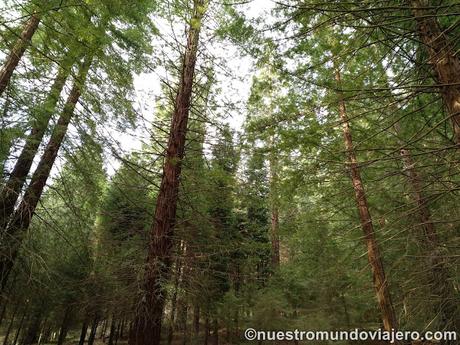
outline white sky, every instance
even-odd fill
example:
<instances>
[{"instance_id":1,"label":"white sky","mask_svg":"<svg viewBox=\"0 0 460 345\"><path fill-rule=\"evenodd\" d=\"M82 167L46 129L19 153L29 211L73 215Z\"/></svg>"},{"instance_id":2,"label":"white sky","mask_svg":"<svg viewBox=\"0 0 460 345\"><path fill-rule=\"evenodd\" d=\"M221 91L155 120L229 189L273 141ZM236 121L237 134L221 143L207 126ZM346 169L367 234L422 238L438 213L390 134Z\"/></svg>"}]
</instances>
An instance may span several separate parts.
<instances>
[{"instance_id":1,"label":"white sky","mask_svg":"<svg viewBox=\"0 0 460 345\"><path fill-rule=\"evenodd\" d=\"M210 46L204 42L206 49L219 59L225 60L226 70L229 75L225 75L220 68L216 68L216 76L218 81L216 87L220 88L222 97L238 105L239 111L229 111L224 114L225 119L220 119L228 123L235 131L240 131L246 117L245 106L250 90L252 81L254 62L252 58L241 55L238 48L230 44L216 42ZM148 143L149 139L148 131L151 127L150 122L154 120L155 102L156 97L161 95L161 84L159 74L164 76L161 67L154 72L137 75L134 80L135 92L135 104L145 121L133 132L122 133L112 128L99 128L100 134L106 137L125 154L134 150L139 150L143 143ZM254 19L263 17L266 19L270 17L268 13L275 6L271 0L254 0L248 3L237 6L237 10L245 14L248 19ZM120 164L116 159L110 159L106 171L112 176ZM172 29L166 22L162 22L154 22L162 33L172 33ZM183 23L174 28L177 37L182 37L184 32ZM63 162L59 158L55 168L59 169ZM4 54L0 53L0 57L4 58Z\"/></svg>"},{"instance_id":2,"label":"white sky","mask_svg":"<svg viewBox=\"0 0 460 345\"><path fill-rule=\"evenodd\" d=\"M232 45L215 44L211 46L206 46L206 49L216 56L226 61L226 70L230 72L231 78L219 72L219 68L216 69L218 84L216 86L222 89L221 95L233 103L238 105L241 111L232 111L225 114L223 121L228 123L235 131L241 131L246 115L244 110L244 106L248 98L252 82L254 62L252 58L245 56L242 57L238 48ZM136 76L134 82L137 108L141 112L142 116L148 122L142 124L134 133L118 133L114 136L119 140L119 145L125 152L129 152L133 150L139 150L143 144L149 140L148 134L146 130L150 128L148 121L154 120L155 98L161 95L161 82L158 74L164 74L160 68L160 72L143 73ZM274 7L274 3L269 0L254 0L244 5L240 5L236 8L245 14L248 19L254 19L268 16L269 11ZM162 33L172 33L171 29L165 21L164 23L156 21L155 23ZM115 162L111 162L108 171L111 175L120 163ZM173 30L180 34L183 30L183 26L179 26Z\"/></svg>"}]
</instances>

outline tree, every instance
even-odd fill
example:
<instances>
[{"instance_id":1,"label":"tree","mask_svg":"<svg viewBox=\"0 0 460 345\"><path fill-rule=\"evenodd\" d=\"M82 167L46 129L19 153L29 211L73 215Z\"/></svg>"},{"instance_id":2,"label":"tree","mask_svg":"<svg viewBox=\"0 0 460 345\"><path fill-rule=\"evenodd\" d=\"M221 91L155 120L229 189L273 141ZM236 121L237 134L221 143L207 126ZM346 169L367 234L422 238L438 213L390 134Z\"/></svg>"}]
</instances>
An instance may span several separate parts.
<instances>
[{"instance_id":1,"label":"tree","mask_svg":"<svg viewBox=\"0 0 460 345\"><path fill-rule=\"evenodd\" d=\"M175 223L179 185L179 180L181 173L181 164L184 154L187 126L193 86L193 80L198 49L200 29L207 5L206 1L196 0L194 3L193 14L190 20L186 49L184 55L179 87L175 102L173 115L160 188L157 198L153 225L151 231L145 278L145 294L130 337L129 345L159 344L161 335L161 325L163 309L165 300L163 282L168 277L171 263L172 241L172 236Z\"/></svg>"},{"instance_id":2,"label":"tree","mask_svg":"<svg viewBox=\"0 0 460 345\"><path fill-rule=\"evenodd\" d=\"M9 55L6 59L3 65L0 70L0 95L2 95L8 85L12 75L27 48L30 44L32 38L34 34L37 29L40 22L40 17L37 13L33 12L30 17L25 24L19 37L12 49Z\"/></svg>"}]
</instances>

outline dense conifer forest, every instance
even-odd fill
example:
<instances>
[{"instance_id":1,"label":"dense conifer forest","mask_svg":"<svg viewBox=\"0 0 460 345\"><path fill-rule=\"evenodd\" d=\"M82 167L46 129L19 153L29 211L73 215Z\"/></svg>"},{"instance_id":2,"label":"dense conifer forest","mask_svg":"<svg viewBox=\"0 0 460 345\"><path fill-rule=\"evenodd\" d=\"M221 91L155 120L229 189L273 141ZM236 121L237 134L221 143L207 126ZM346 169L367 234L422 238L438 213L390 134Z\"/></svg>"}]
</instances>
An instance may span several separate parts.
<instances>
[{"instance_id":1,"label":"dense conifer forest","mask_svg":"<svg viewBox=\"0 0 460 345\"><path fill-rule=\"evenodd\" d=\"M388 339L332 339L251 338L249 331L405 331L458 333L458 339L398 339L395 344L460 344L460 0L1 0L0 4L0 345L124 345L337 344L389 344Z\"/></svg>"}]
</instances>

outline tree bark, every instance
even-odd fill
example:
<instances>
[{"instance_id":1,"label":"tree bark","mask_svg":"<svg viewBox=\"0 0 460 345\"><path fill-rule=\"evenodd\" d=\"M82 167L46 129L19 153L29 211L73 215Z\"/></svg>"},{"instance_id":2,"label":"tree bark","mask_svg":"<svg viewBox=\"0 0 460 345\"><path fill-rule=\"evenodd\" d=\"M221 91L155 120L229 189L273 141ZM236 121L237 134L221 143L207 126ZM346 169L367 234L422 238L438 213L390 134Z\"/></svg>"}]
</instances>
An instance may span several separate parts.
<instances>
[{"instance_id":1,"label":"tree bark","mask_svg":"<svg viewBox=\"0 0 460 345\"><path fill-rule=\"evenodd\" d=\"M108 321L107 319L106 319L102 321L102 327L100 336L100 340L101 338L104 343L105 339L105 337Z\"/></svg>"},{"instance_id":2,"label":"tree bark","mask_svg":"<svg viewBox=\"0 0 460 345\"><path fill-rule=\"evenodd\" d=\"M82 91L82 87L84 83L92 61L92 56L88 55L85 59L80 69L79 74L74 83L63 110L53 131L50 139L40 160L22 200L16 211L13 213L11 221L6 230L2 243L3 248L5 253L10 253L0 259L1 289L3 293L8 277L12 269L19 249L22 241L22 237L24 233L29 227L33 215L55 161L60 147L66 134L69 124Z\"/></svg>"},{"instance_id":3,"label":"tree bark","mask_svg":"<svg viewBox=\"0 0 460 345\"><path fill-rule=\"evenodd\" d=\"M97 328L98 327L99 319L97 315L96 315L93 320L91 327L90 335L89 336L88 341L88 345L93 345L95 340Z\"/></svg>"},{"instance_id":4,"label":"tree bark","mask_svg":"<svg viewBox=\"0 0 460 345\"><path fill-rule=\"evenodd\" d=\"M205 317L205 322L204 339L204 345L208 345L208 343L210 335L210 325L208 312Z\"/></svg>"},{"instance_id":5,"label":"tree bark","mask_svg":"<svg viewBox=\"0 0 460 345\"><path fill-rule=\"evenodd\" d=\"M195 338L198 337L200 329L200 309L199 305L195 304L193 314L193 326L194 336Z\"/></svg>"},{"instance_id":6,"label":"tree bark","mask_svg":"<svg viewBox=\"0 0 460 345\"><path fill-rule=\"evenodd\" d=\"M23 314L20 322L16 331L15 337L13 343L13 345L16 345L20 334L20 332L24 323L24 321L27 315L27 306L26 309Z\"/></svg>"},{"instance_id":7,"label":"tree bark","mask_svg":"<svg viewBox=\"0 0 460 345\"><path fill-rule=\"evenodd\" d=\"M37 29L40 21L40 16L34 12L25 24L22 31L20 36L16 42L5 62L0 70L0 95L2 95L8 84L14 71L31 41L32 37Z\"/></svg>"},{"instance_id":8,"label":"tree bark","mask_svg":"<svg viewBox=\"0 0 460 345\"><path fill-rule=\"evenodd\" d=\"M446 34L442 29L437 19L434 11L427 9L428 5L426 1L422 0L410 0L413 14L417 23L419 36L429 56L429 63L434 71L443 101L453 125L454 139L456 144L460 144L460 61L455 47L449 40Z\"/></svg>"},{"instance_id":9,"label":"tree bark","mask_svg":"<svg viewBox=\"0 0 460 345\"><path fill-rule=\"evenodd\" d=\"M125 331L126 321L127 320L123 319L121 324L120 331L120 339L123 339L124 337Z\"/></svg>"},{"instance_id":10,"label":"tree bark","mask_svg":"<svg viewBox=\"0 0 460 345\"><path fill-rule=\"evenodd\" d=\"M70 71L67 67L60 67L46 100L42 106L43 112L39 114L38 118L35 118L31 131L22 150L6 183L1 190L0 199L0 229L6 228L8 222L14 210L14 207L18 199L23 186L29 173L34 159L45 133Z\"/></svg>"},{"instance_id":11,"label":"tree bark","mask_svg":"<svg viewBox=\"0 0 460 345\"><path fill-rule=\"evenodd\" d=\"M0 327L3 322L6 311L7 303L8 302L5 298L5 301L3 303L2 310L0 314Z\"/></svg>"},{"instance_id":12,"label":"tree bark","mask_svg":"<svg viewBox=\"0 0 460 345\"><path fill-rule=\"evenodd\" d=\"M118 321L117 327L115 331L115 334L114 345L117 345L118 343L119 337L120 339L120 334L123 322L124 321L120 321L119 323Z\"/></svg>"},{"instance_id":13,"label":"tree bark","mask_svg":"<svg viewBox=\"0 0 460 345\"><path fill-rule=\"evenodd\" d=\"M213 333L212 344L214 345L218 345L219 343L219 328L217 319L215 318L213 321Z\"/></svg>"},{"instance_id":14,"label":"tree bark","mask_svg":"<svg viewBox=\"0 0 460 345\"><path fill-rule=\"evenodd\" d=\"M162 315L164 307L166 291L163 287L163 282L169 278L173 240L173 231L175 222L181 170L181 162L184 156L187 127L190 107L201 23L207 4L207 0L195 0L193 12L189 28L186 49L184 56L179 89L175 101L174 109L160 188L156 203L153 226L152 226L144 281L145 295L142 299L143 303L136 316L133 329L130 335L129 345L159 345L161 338Z\"/></svg>"},{"instance_id":15,"label":"tree bark","mask_svg":"<svg viewBox=\"0 0 460 345\"><path fill-rule=\"evenodd\" d=\"M88 320L86 317L83 322L81 332L79 341L79 345L84 345L86 338L88 327Z\"/></svg>"},{"instance_id":16,"label":"tree bark","mask_svg":"<svg viewBox=\"0 0 460 345\"><path fill-rule=\"evenodd\" d=\"M422 229L421 244L426 253L427 263L431 273L430 282L430 287L433 295L437 297L439 302L435 311L435 315L440 315L440 323L446 330L453 331L458 331L460 328L460 322L458 314L458 309L455 300L457 294L454 287L451 282L449 271L446 265L436 229L432 220L431 213L429 208L428 201L423 192L423 180L418 172L410 151L400 139L399 144L401 145L400 154L403 163L404 173L412 189L412 196L418 215L420 228ZM395 123L394 128L397 136L399 137L400 131L399 123Z\"/></svg>"},{"instance_id":17,"label":"tree bark","mask_svg":"<svg viewBox=\"0 0 460 345\"><path fill-rule=\"evenodd\" d=\"M43 333L40 339L40 343L48 343L50 339L51 333L51 323L47 325L43 329Z\"/></svg>"},{"instance_id":18,"label":"tree bark","mask_svg":"<svg viewBox=\"0 0 460 345\"><path fill-rule=\"evenodd\" d=\"M47 339L44 337L47 329L49 328L48 324L48 320L46 317L45 320L44 320L41 328L39 331L39 336L37 341L37 345L39 345L43 342L47 342Z\"/></svg>"},{"instance_id":19,"label":"tree bark","mask_svg":"<svg viewBox=\"0 0 460 345\"><path fill-rule=\"evenodd\" d=\"M57 345L63 345L67 336L67 335L69 328L71 319L72 311L70 307L67 307L65 311L60 330L57 342Z\"/></svg>"},{"instance_id":20,"label":"tree bark","mask_svg":"<svg viewBox=\"0 0 460 345\"><path fill-rule=\"evenodd\" d=\"M348 160L348 165L350 170L357 206L359 213L361 224L367 246L368 260L372 270L374 286L381 312L384 329L388 331L398 328L397 321L391 298L389 287L385 274L384 268L375 233L367 201L365 190L362 181L359 166L356 155L354 151L352 137L344 99L342 91L338 92L339 100L339 112L343 128L344 139ZM341 78L340 71L336 68L335 73L335 77L339 90L341 87Z\"/></svg>"},{"instance_id":21,"label":"tree bark","mask_svg":"<svg viewBox=\"0 0 460 345\"><path fill-rule=\"evenodd\" d=\"M23 345L30 345L35 343L39 340L38 339L40 328L40 326L42 319L41 311L35 311L31 316L31 318L28 323L27 331L22 342Z\"/></svg>"},{"instance_id":22,"label":"tree bark","mask_svg":"<svg viewBox=\"0 0 460 345\"><path fill-rule=\"evenodd\" d=\"M108 345L114 345L115 334L116 328L116 321L114 317L112 317L110 328L108 343Z\"/></svg>"}]
</instances>

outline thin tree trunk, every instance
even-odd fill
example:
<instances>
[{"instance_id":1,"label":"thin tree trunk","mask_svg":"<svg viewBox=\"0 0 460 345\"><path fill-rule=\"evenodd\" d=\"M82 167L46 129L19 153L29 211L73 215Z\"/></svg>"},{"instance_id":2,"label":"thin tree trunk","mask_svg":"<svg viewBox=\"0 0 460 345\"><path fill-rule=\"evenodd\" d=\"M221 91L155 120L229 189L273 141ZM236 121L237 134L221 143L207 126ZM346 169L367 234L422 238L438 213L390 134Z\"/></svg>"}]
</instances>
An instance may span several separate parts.
<instances>
[{"instance_id":1,"label":"thin tree trunk","mask_svg":"<svg viewBox=\"0 0 460 345\"><path fill-rule=\"evenodd\" d=\"M39 345L43 342L45 342L48 340L44 339L44 337L45 333L48 326L48 318L44 318L46 319L44 320L41 328L39 332L39 336L38 338L37 345Z\"/></svg>"},{"instance_id":2,"label":"thin tree trunk","mask_svg":"<svg viewBox=\"0 0 460 345\"><path fill-rule=\"evenodd\" d=\"M352 137L344 99L342 91L339 91L339 110L340 116L343 126L343 131L346 150L348 158L348 165L350 170L357 206L364 235L367 247L368 259L372 270L374 286L381 312L384 329L388 331L398 328L397 321L392 302L388 283L386 279L381 256L378 246L368 205L364 187L361 178L359 166L356 155L354 151ZM337 68L334 75L339 88L341 87L341 79L340 72Z\"/></svg>"},{"instance_id":3,"label":"thin tree trunk","mask_svg":"<svg viewBox=\"0 0 460 345\"><path fill-rule=\"evenodd\" d=\"M206 313L205 320L204 341L204 345L208 345L208 341L210 336L210 326L209 317L208 313Z\"/></svg>"},{"instance_id":4,"label":"thin tree trunk","mask_svg":"<svg viewBox=\"0 0 460 345\"><path fill-rule=\"evenodd\" d=\"M93 345L95 340L96 334L97 329L99 321L98 316L96 315L93 320L91 327L90 335L89 336L88 341L88 345Z\"/></svg>"},{"instance_id":5,"label":"thin tree trunk","mask_svg":"<svg viewBox=\"0 0 460 345\"><path fill-rule=\"evenodd\" d=\"M218 322L216 318L213 321L213 336L212 340L213 340L212 344L214 345L218 345L219 343L219 331Z\"/></svg>"},{"instance_id":6,"label":"thin tree trunk","mask_svg":"<svg viewBox=\"0 0 460 345\"><path fill-rule=\"evenodd\" d=\"M119 337L120 339L120 334L123 322L123 321L119 322L118 323L117 328L115 332L115 339L114 341L115 345L119 344L118 343Z\"/></svg>"},{"instance_id":7,"label":"thin tree trunk","mask_svg":"<svg viewBox=\"0 0 460 345\"><path fill-rule=\"evenodd\" d=\"M125 334L125 331L126 321L127 320L123 319L121 324L120 333L120 339L123 339Z\"/></svg>"},{"instance_id":8,"label":"thin tree trunk","mask_svg":"<svg viewBox=\"0 0 460 345\"><path fill-rule=\"evenodd\" d=\"M28 321L28 326L27 331L22 342L23 345L30 345L35 343L38 341L38 337L40 329L40 326L42 318L41 311L38 311L33 313L29 322Z\"/></svg>"},{"instance_id":9,"label":"thin tree trunk","mask_svg":"<svg viewBox=\"0 0 460 345\"><path fill-rule=\"evenodd\" d=\"M3 292L7 282L8 277L13 267L18 251L20 247L23 234L29 227L34 212L42 193L51 170L53 166L59 150L65 136L75 108L81 94L82 87L84 83L92 61L92 56L88 55L82 65L78 77L76 78L63 110L54 129L50 139L43 154L33 175L30 183L19 206L13 215L10 223L6 230L4 239L9 241L2 241L7 255L1 259L0 263L1 285L1 291Z\"/></svg>"},{"instance_id":10,"label":"thin tree trunk","mask_svg":"<svg viewBox=\"0 0 460 345\"><path fill-rule=\"evenodd\" d=\"M68 307L65 311L58 338L57 345L63 345L67 336L67 335L69 328L71 319L71 315L72 311L70 307Z\"/></svg>"},{"instance_id":11,"label":"thin tree trunk","mask_svg":"<svg viewBox=\"0 0 460 345\"><path fill-rule=\"evenodd\" d=\"M20 322L16 331L15 337L13 343L13 345L16 345L19 337L20 332L24 323L25 317L26 319L27 311L27 307L26 310L24 312Z\"/></svg>"},{"instance_id":12,"label":"thin tree trunk","mask_svg":"<svg viewBox=\"0 0 460 345\"><path fill-rule=\"evenodd\" d=\"M0 326L3 322L6 310L7 302L7 300L5 299L3 304L2 309L0 316Z\"/></svg>"},{"instance_id":13,"label":"thin tree trunk","mask_svg":"<svg viewBox=\"0 0 460 345\"><path fill-rule=\"evenodd\" d=\"M31 41L32 37L37 29L40 21L40 17L38 14L34 13L25 24L21 34L10 53L5 62L0 70L0 95L2 95L8 84L14 71Z\"/></svg>"},{"instance_id":14,"label":"thin tree trunk","mask_svg":"<svg viewBox=\"0 0 460 345\"><path fill-rule=\"evenodd\" d=\"M51 334L51 323L44 327L43 330L43 334L40 342L46 343L49 342Z\"/></svg>"},{"instance_id":15,"label":"thin tree trunk","mask_svg":"<svg viewBox=\"0 0 460 345\"><path fill-rule=\"evenodd\" d=\"M199 305L196 304L194 307L193 318L193 326L194 336L195 338L198 337L200 329L200 309Z\"/></svg>"},{"instance_id":16,"label":"thin tree trunk","mask_svg":"<svg viewBox=\"0 0 460 345\"><path fill-rule=\"evenodd\" d=\"M194 0L193 16L189 29L186 50L184 56L179 89L176 97L162 179L156 205L153 225L151 231L148 255L145 276L145 294L142 298L143 304L138 312L133 329L130 335L129 345L159 345L161 337L162 318L166 292L162 283L169 278L173 240L173 233L175 222L181 170L181 161L184 155L187 127L190 107L201 23L207 4L207 0Z\"/></svg>"},{"instance_id":17,"label":"thin tree trunk","mask_svg":"<svg viewBox=\"0 0 460 345\"><path fill-rule=\"evenodd\" d=\"M113 316L111 322L110 326L110 330L109 334L108 345L114 345L114 340L116 328L116 320Z\"/></svg>"},{"instance_id":18,"label":"thin tree trunk","mask_svg":"<svg viewBox=\"0 0 460 345\"><path fill-rule=\"evenodd\" d=\"M456 294L455 289L451 282L449 272L444 261L439 240L438 235L431 217L431 213L428 205L428 201L423 192L423 181L418 172L410 151L403 142L399 140L401 147L400 154L403 164L405 175L411 187L413 199L418 213L420 226L422 230L421 244L426 252L428 266L431 272L431 282L430 287L434 296L437 296L439 302L436 307L435 314L440 316L440 323L446 330L453 331L458 331L460 328L460 322L456 302ZM400 134L400 127L398 122L393 126L398 137Z\"/></svg>"},{"instance_id":19,"label":"thin tree trunk","mask_svg":"<svg viewBox=\"0 0 460 345\"><path fill-rule=\"evenodd\" d=\"M436 76L437 82L440 87L440 91L442 98L452 122L456 143L460 145L460 59L455 47L451 42L437 20L435 12L427 9L429 2L422 0L410 0L413 14L417 23L419 36L429 56L429 62Z\"/></svg>"},{"instance_id":20,"label":"thin tree trunk","mask_svg":"<svg viewBox=\"0 0 460 345\"><path fill-rule=\"evenodd\" d=\"M88 320L86 317L83 322L81 332L79 341L79 345L84 345L86 338L88 327Z\"/></svg>"},{"instance_id":21,"label":"thin tree trunk","mask_svg":"<svg viewBox=\"0 0 460 345\"><path fill-rule=\"evenodd\" d=\"M0 199L0 228L4 230L14 210L14 208L31 167L36 154L41 143L53 113L70 71L68 68L60 67L57 75L51 88L46 100L40 109L43 109L34 121L31 131L22 150L6 183L1 190Z\"/></svg>"},{"instance_id":22,"label":"thin tree trunk","mask_svg":"<svg viewBox=\"0 0 460 345\"><path fill-rule=\"evenodd\" d=\"M108 321L106 318L102 323L102 327L100 337L104 343L105 339L104 340L106 332L107 329Z\"/></svg>"}]
</instances>

